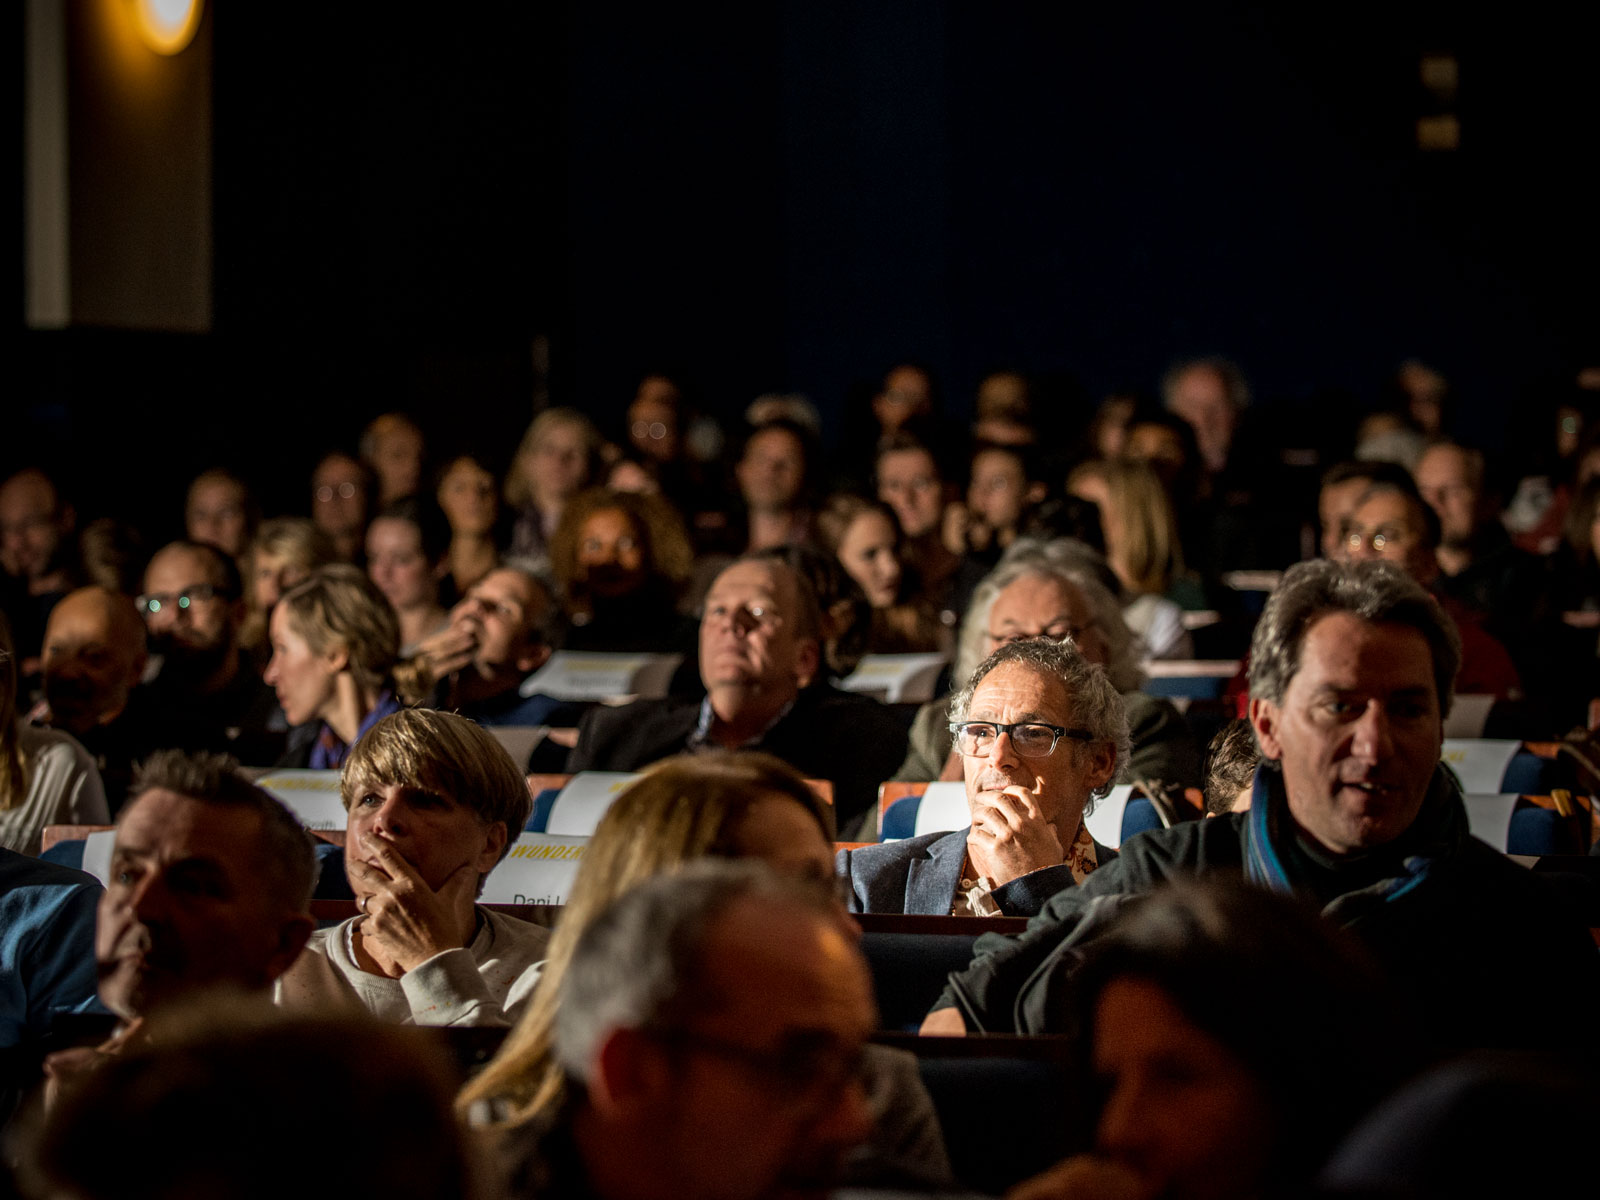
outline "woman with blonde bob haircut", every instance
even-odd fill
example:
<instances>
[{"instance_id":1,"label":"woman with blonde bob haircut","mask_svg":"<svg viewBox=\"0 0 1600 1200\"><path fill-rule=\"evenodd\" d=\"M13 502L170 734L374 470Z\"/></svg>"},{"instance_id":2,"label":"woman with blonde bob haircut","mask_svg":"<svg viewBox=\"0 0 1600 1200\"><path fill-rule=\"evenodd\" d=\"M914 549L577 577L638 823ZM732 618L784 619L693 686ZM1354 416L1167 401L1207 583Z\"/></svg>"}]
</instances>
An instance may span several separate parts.
<instances>
[{"instance_id":1,"label":"woman with blonde bob haircut","mask_svg":"<svg viewBox=\"0 0 1600 1200\"><path fill-rule=\"evenodd\" d=\"M284 595L273 611L270 624L272 655L263 678L274 690L292 730L287 753L278 765L333 769L342 766L352 744L381 718L419 700L425 692L421 670L413 661L400 659L399 623L392 607L364 572L345 563L319 569Z\"/></svg>"},{"instance_id":2,"label":"woman with blonde bob haircut","mask_svg":"<svg viewBox=\"0 0 1600 1200\"><path fill-rule=\"evenodd\" d=\"M457 1109L505 1138L500 1148L514 1158L518 1149L518 1127L553 1115L569 1101L567 1082L551 1048L560 986L576 945L591 923L619 897L639 883L704 858L760 859L779 872L833 887L832 812L796 771L773 756L751 752L718 752L674 758L654 767L619 796L595 828L549 948L540 983L527 1010L488 1067L465 1087ZM879 1121L868 1147L879 1165L911 1164L920 1180L949 1183L948 1158L929 1097L919 1082L914 1059L900 1051L869 1046L863 1082Z\"/></svg>"}]
</instances>

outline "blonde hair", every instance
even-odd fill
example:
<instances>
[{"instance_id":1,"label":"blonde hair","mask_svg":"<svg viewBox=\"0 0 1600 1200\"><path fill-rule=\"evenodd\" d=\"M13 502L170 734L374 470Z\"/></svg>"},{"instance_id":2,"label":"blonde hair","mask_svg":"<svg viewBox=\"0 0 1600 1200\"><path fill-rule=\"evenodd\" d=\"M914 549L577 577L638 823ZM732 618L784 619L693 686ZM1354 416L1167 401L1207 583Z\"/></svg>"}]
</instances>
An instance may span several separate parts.
<instances>
[{"instance_id":1,"label":"blonde hair","mask_svg":"<svg viewBox=\"0 0 1600 1200\"><path fill-rule=\"evenodd\" d=\"M252 649L264 645L268 635L268 613L256 605L254 582L256 560L263 555L281 559L308 575L316 569L339 562L339 555L330 537L311 520L304 518L276 518L262 523L243 557L243 588L248 612L239 634L241 646Z\"/></svg>"},{"instance_id":2,"label":"blonde hair","mask_svg":"<svg viewBox=\"0 0 1600 1200\"><path fill-rule=\"evenodd\" d=\"M363 791L403 784L441 795L474 812L486 824L503 823L508 833L503 859L526 824L533 804L525 776L500 742L475 722L457 714L425 709L406 709L380 719L356 742L342 770L341 797L346 811Z\"/></svg>"},{"instance_id":3,"label":"blonde hair","mask_svg":"<svg viewBox=\"0 0 1600 1200\"><path fill-rule=\"evenodd\" d=\"M553 936L539 984L524 1015L485 1070L467 1085L457 1102L462 1113L483 1102L496 1106L495 1126L506 1128L560 1103L565 1095L565 1078L551 1051L559 986L577 942L593 920L617 898L643 880L672 871L699 858L739 858L737 836L740 825L754 804L774 794L792 799L814 817L824 840L832 841L832 819L826 807L794 769L770 755L750 751L675 757L657 765L617 797L598 825L586 849L572 891Z\"/></svg>"},{"instance_id":4,"label":"blonde hair","mask_svg":"<svg viewBox=\"0 0 1600 1200\"><path fill-rule=\"evenodd\" d=\"M564 425L578 429L584 440L588 466L585 477L592 477L603 439L592 421L580 411L567 407L556 407L541 412L529 425L519 444L503 484L503 498L511 510L523 509L532 503L532 489L523 461L534 454L542 440L553 430Z\"/></svg>"},{"instance_id":5,"label":"blonde hair","mask_svg":"<svg viewBox=\"0 0 1600 1200\"><path fill-rule=\"evenodd\" d=\"M1107 541L1107 557L1125 587L1134 594L1164 593L1185 570L1173 506L1160 479L1150 467L1142 463L1101 460L1083 464L1073 471L1068 484L1087 478L1099 478L1106 484L1111 510L1101 514Z\"/></svg>"},{"instance_id":6,"label":"blonde hair","mask_svg":"<svg viewBox=\"0 0 1600 1200\"><path fill-rule=\"evenodd\" d=\"M421 663L401 659L398 617L384 596L363 570L348 564L334 564L316 569L310 578L287 591L279 601L293 627L315 654L322 655L338 647L347 653L347 668L358 687L375 693L390 687L403 702L416 703L427 692Z\"/></svg>"},{"instance_id":7,"label":"blonde hair","mask_svg":"<svg viewBox=\"0 0 1600 1200\"><path fill-rule=\"evenodd\" d=\"M27 766L20 742L16 708L18 682L12 637L4 614L0 612L0 812L18 807L27 797Z\"/></svg>"}]
</instances>

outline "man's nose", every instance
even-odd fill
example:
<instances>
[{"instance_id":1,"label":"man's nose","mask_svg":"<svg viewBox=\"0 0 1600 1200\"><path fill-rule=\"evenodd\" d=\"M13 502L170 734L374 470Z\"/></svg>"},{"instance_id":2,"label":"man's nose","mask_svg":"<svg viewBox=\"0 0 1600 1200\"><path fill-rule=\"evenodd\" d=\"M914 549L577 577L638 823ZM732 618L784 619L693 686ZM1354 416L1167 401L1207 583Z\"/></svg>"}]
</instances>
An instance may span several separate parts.
<instances>
[{"instance_id":1,"label":"man's nose","mask_svg":"<svg viewBox=\"0 0 1600 1200\"><path fill-rule=\"evenodd\" d=\"M1103 1108L1096 1129L1096 1149L1113 1158L1123 1157L1136 1148L1142 1135L1145 1122L1140 1117L1141 1110L1137 1083L1122 1078L1114 1084Z\"/></svg>"},{"instance_id":2,"label":"man's nose","mask_svg":"<svg viewBox=\"0 0 1600 1200\"><path fill-rule=\"evenodd\" d=\"M989 748L988 758L994 765L999 766L1010 764L1014 765L1021 759L1016 749L1009 730L998 730Z\"/></svg>"},{"instance_id":3,"label":"man's nose","mask_svg":"<svg viewBox=\"0 0 1600 1200\"><path fill-rule=\"evenodd\" d=\"M1388 715L1379 701L1370 700L1354 725L1351 749L1354 756L1363 761L1376 764L1389 756L1393 749Z\"/></svg>"},{"instance_id":4,"label":"man's nose","mask_svg":"<svg viewBox=\"0 0 1600 1200\"><path fill-rule=\"evenodd\" d=\"M812 1126L812 1134L817 1142L845 1152L863 1143L871 1134L875 1125L875 1118L862 1081L858 1075L851 1075L842 1085Z\"/></svg>"}]
</instances>

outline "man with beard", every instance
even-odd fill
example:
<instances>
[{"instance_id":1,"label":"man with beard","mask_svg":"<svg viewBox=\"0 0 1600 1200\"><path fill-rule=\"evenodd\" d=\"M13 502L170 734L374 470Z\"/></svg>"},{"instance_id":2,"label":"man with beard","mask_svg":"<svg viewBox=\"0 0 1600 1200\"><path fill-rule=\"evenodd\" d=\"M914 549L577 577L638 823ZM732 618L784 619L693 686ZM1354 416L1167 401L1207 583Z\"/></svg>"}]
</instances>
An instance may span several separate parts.
<instances>
[{"instance_id":1,"label":"man with beard","mask_svg":"<svg viewBox=\"0 0 1600 1200\"><path fill-rule=\"evenodd\" d=\"M128 597L101 587L85 587L69 593L52 609L45 631L43 658L45 704L33 714L34 721L73 735L96 761L113 816L121 806L132 777L132 764L149 749L147 706L135 693L146 662L145 633L134 606Z\"/></svg>"},{"instance_id":2,"label":"man with beard","mask_svg":"<svg viewBox=\"0 0 1600 1200\"><path fill-rule=\"evenodd\" d=\"M838 872L851 884L850 907L856 911L939 915L1034 916L1054 894L1081 881L1113 852L1095 843L1083 823L1083 813L1109 789L1128 753L1129 733L1122 699L1101 668L1089 663L1070 641L1039 638L1005 643L985 660L950 704L951 729L962 760L971 823L966 829L838 852Z\"/></svg>"},{"instance_id":3,"label":"man with beard","mask_svg":"<svg viewBox=\"0 0 1600 1200\"><path fill-rule=\"evenodd\" d=\"M289 810L237 773L237 763L223 755L160 751L144 762L117 829L106 890L100 900L95 942L101 1002L122 1021L113 1038L100 1047L63 1051L46 1060L46 1074L57 1088L116 1053L151 1040L164 1012L206 990L223 987L268 1004L272 984L298 956L314 927L308 904L315 873L310 841Z\"/></svg>"},{"instance_id":4,"label":"man with beard","mask_svg":"<svg viewBox=\"0 0 1600 1200\"><path fill-rule=\"evenodd\" d=\"M148 744L158 748L227 751L250 765L268 765L282 754L283 734L269 729L276 707L272 692L246 663L235 638L245 613L240 576L233 560L208 544L180 540L163 547L150 561L137 605L149 636L150 651L161 658L160 672L145 690L149 715Z\"/></svg>"}]
</instances>

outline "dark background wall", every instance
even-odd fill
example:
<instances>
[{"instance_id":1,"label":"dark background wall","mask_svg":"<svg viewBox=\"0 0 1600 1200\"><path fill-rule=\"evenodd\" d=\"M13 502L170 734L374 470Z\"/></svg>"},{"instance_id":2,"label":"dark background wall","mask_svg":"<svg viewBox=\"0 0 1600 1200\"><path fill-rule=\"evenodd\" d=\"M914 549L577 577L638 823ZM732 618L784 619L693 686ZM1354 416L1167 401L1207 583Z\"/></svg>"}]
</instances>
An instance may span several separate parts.
<instances>
[{"instance_id":1,"label":"dark background wall","mask_svg":"<svg viewBox=\"0 0 1600 1200\"><path fill-rule=\"evenodd\" d=\"M310 462L384 408L412 409L441 443L479 442L504 459L542 393L610 419L645 369L680 370L709 409L730 415L763 390L806 391L837 433L875 374L904 357L928 361L958 413L984 371L1010 365L1046 376L1063 403L1085 403L1110 387L1151 387L1175 356L1222 351L1244 364L1271 419L1310 438L1338 424L1330 396L1370 402L1401 358L1420 355L1453 379L1462 434L1496 439L1531 387L1596 358L1599 250L1587 164L1597 126L1592 24L1525 8L1488 18L1423 4L1091 6L794 1L701 13L641 3L473 6L444 20L388 5L320 7L313 30L292 25L279 5L211 5L214 271L209 332L25 331L18 316L0 466L47 451L70 461L90 511L139 499L172 514L187 476L216 460L246 469L275 507L299 507ZM1461 149L1433 155L1416 150L1415 121L1435 104L1418 82L1419 56L1447 50L1460 60ZM86 121L72 150L74 175L121 151Z\"/></svg>"}]
</instances>

